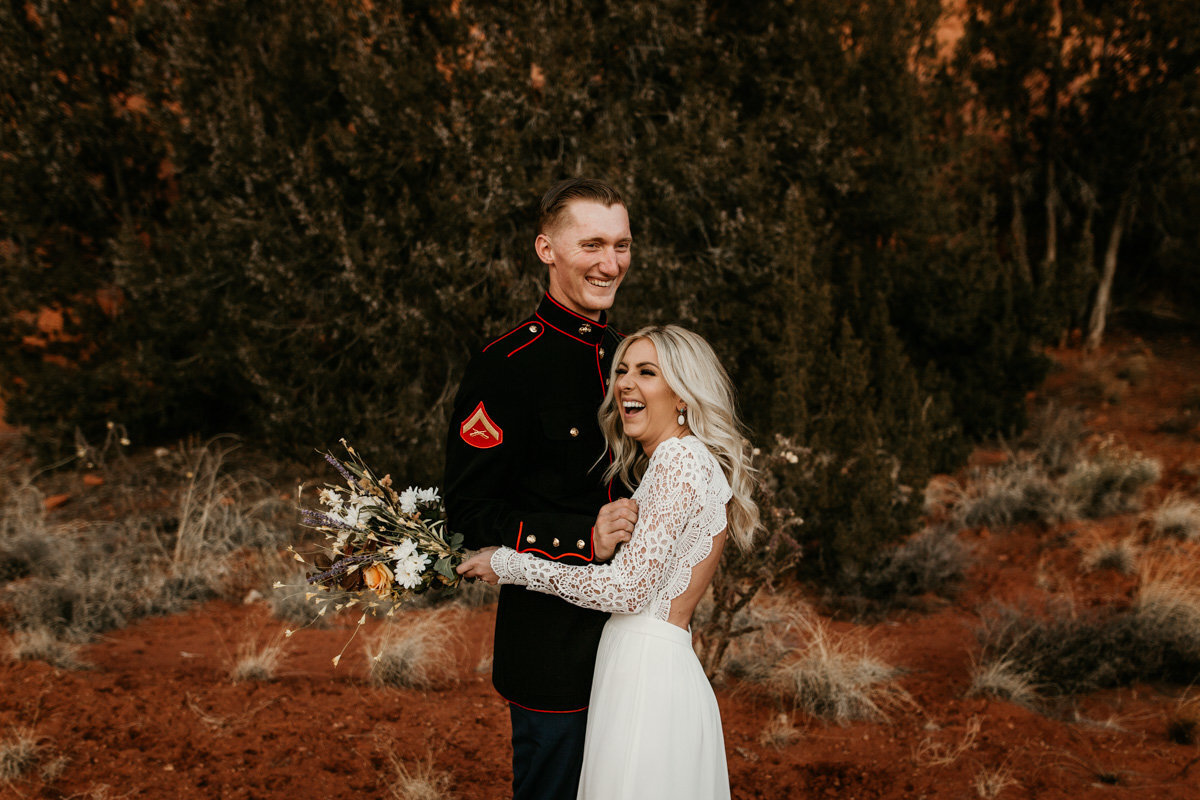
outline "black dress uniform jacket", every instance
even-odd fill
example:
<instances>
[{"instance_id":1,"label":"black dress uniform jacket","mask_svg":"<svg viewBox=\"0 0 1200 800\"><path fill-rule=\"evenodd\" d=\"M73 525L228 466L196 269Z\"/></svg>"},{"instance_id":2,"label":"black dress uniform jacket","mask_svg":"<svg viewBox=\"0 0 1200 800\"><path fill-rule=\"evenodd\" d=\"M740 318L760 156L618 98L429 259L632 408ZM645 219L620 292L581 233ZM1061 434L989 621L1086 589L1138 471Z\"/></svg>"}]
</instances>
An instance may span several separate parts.
<instances>
[{"instance_id":1,"label":"black dress uniform jacket","mask_svg":"<svg viewBox=\"0 0 1200 800\"><path fill-rule=\"evenodd\" d=\"M593 562L592 528L601 505L629 493L602 480L610 459L596 418L620 335L609 329L603 315L598 323L571 312L546 294L533 316L483 347L470 361L457 394L448 437L444 486L449 530L463 533L468 549L502 545L562 563L584 565ZM493 663L493 685L504 698L526 708L544 711L574 711L587 707L598 640L608 614L576 607L559 598L507 584L501 588L496 624Z\"/></svg>"}]
</instances>

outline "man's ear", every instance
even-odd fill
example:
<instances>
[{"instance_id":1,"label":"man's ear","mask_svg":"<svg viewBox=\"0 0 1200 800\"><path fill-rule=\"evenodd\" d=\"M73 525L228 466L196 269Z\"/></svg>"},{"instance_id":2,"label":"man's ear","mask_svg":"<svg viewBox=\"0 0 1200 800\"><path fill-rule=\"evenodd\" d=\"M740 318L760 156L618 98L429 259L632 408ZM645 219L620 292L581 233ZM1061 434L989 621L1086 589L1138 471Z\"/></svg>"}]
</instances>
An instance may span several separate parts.
<instances>
[{"instance_id":1,"label":"man's ear","mask_svg":"<svg viewBox=\"0 0 1200 800\"><path fill-rule=\"evenodd\" d=\"M550 241L546 234L542 233L535 238L535 252L540 260L547 265L552 265L554 262L552 250Z\"/></svg>"}]
</instances>

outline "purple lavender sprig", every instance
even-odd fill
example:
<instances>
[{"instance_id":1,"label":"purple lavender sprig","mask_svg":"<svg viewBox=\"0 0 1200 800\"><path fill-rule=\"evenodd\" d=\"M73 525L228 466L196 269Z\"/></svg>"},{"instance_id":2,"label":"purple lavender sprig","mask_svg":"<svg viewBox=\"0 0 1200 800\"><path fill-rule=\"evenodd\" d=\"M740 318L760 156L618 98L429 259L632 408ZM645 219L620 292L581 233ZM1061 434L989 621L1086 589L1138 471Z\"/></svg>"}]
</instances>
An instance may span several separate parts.
<instances>
[{"instance_id":1,"label":"purple lavender sprig","mask_svg":"<svg viewBox=\"0 0 1200 800\"><path fill-rule=\"evenodd\" d=\"M330 569L312 576L307 579L307 583L311 584L321 582L330 578L338 576L347 571L352 564L368 561L380 561L379 554L375 553L342 557Z\"/></svg>"},{"instance_id":2,"label":"purple lavender sprig","mask_svg":"<svg viewBox=\"0 0 1200 800\"><path fill-rule=\"evenodd\" d=\"M359 484L357 480L350 474L336 457L327 452L324 457L326 461L334 467L342 476L350 487L358 488Z\"/></svg>"},{"instance_id":3,"label":"purple lavender sprig","mask_svg":"<svg viewBox=\"0 0 1200 800\"><path fill-rule=\"evenodd\" d=\"M353 526L349 525L344 522L325 513L309 509L301 509L302 524L308 527L318 528L329 527L350 530L358 530Z\"/></svg>"}]
</instances>

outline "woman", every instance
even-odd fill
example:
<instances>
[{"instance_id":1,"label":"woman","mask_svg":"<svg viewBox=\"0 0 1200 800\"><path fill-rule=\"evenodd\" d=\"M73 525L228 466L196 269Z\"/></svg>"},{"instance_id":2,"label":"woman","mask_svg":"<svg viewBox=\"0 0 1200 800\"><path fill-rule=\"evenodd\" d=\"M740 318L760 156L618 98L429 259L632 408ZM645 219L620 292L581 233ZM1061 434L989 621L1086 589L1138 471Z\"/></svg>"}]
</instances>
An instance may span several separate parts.
<instances>
[{"instance_id":1,"label":"woman","mask_svg":"<svg viewBox=\"0 0 1200 800\"><path fill-rule=\"evenodd\" d=\"M745 549L759 528L758 512L751 499L755 480L734 408L731 384L710 346L700 336L676 326L646 328L624 340L616 352L608 392L600 410L600 423L613 455L607 478L619 477L635 490L639 517L632 536L608 565L574 566L547 561L506 548L485 549L461 566L460 572L493 582L521 584L582 606L613 612L600 641L591 695L579 799L610 800L617 798L728 798L730 794L720 719L715 697L692 648L689 624L696 606L714 576L727 536Z\"/></svg>"}]
</instances>

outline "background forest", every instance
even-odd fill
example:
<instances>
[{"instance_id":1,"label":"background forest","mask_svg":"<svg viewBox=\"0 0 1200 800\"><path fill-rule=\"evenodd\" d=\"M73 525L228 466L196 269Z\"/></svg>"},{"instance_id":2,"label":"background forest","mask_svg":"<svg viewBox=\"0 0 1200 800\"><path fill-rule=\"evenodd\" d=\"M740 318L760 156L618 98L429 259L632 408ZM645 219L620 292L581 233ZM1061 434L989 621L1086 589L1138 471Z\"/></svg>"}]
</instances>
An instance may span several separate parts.
<instances>
[{"instance_id":1,"label":"background forest","mask_svg":"<svg viewBox=\"0 0 1200 800\"><path fill-rule=\"evenodd\" d=\"M1069 340L1096 346L1111 312L1196 321L1200 298L1195 209L1200 198L1200 24L1188 0L1013 2L973 0L945 9L938 0L727 2L430 2L17 0L0 5L0 387L8 423L20 426L48 459L68 456L117 421L138 445L231 431L289 458L329 447L344 436L407 483L437 484L451 396L472 349L529 312L546 280L531 251L537 199L552 182L572 174L606 177L628 198L636 255L613 318L627 332L652 321L677 321L709 337L731 370L756 442L773 461L774 501L805 510L806 569L837 576L915 529L927 478L959 467L973 442L1024 428L1027 394L1046 375L1040 346Z\"/></svg>"}]
</instances>

